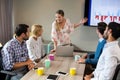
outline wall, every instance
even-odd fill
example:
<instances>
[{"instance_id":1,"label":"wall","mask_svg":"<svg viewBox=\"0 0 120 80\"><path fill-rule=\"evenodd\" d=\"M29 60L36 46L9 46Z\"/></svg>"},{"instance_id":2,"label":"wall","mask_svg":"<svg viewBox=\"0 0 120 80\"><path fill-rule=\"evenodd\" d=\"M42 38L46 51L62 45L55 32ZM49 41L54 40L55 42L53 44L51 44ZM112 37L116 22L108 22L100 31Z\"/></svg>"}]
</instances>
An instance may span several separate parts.
<instances>
[{"instance_id":1,"label":"wall","mask_svg":"<svg viewBox=\"0 0 120 80\"><path fill-rule=\"evenodd\" d=\"M59 9L63 9L65 13L65 17L70 19L72 23L74 23L79 22L82 17L83 19L84 13L84 0L14 0L14 8L13 12L14 18L14 26L16 26L16 24L23 23L25 23L31 26L33 24L39 24L43 25L44 29L43 38L46 40L51 40L50 37L51 29L51 25L54 20L55 16L54 16L56 11ZM98 38L96 34L95 27L89 27L81 25L81 26L76 29L71 35L71 39L72 43L76 45L78 47L84 50L93 51L94 51L97 44L97 42Z\"/></svg>"}]
</instances>

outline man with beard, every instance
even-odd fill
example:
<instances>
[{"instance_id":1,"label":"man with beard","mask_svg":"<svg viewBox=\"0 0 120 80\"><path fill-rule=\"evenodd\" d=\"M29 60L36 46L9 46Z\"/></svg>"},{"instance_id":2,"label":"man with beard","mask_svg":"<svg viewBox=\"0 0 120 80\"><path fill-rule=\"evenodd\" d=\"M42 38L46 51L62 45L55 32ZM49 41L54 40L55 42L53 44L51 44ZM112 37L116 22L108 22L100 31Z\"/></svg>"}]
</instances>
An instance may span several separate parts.
<instances>
[{"instance_id":1,"label":"man with beard","mask_svg":"<svg viewBox=\"0 0 120 80\"><path fill-rule=\"evenodd\" d=\"M9 70L16 73L16 75L11 77L11 80L20 80L20 79L24 74L28 72L28 70L30 70L34 67L34 63L29 59L28 52L25 40L28 39L29 35L29 26L25 24L21 24L17 25L17 26L15 30L15 37L6 43L3 48L1 52L2 53L3 65L4 70Z\"/></svg>"},{"instance_id":2,"label":"man with beard","mask_svg":"<svg viewBox=\"0 0 120 80\"><path fill-rule=\"evenodd\" d=\"M107 41L107 42L104 47L103 51L99 59L97 66L95 70L92 74L88 75L87 75L83 78L86 80L112 80L113 76L114 76L115 70L118 64L119 62L120 64L120 47L119 47L117 39L120 37L120 24L115 22L110 22L108 26L106 28L104 35Z\"/></svg>"}]
</instances>

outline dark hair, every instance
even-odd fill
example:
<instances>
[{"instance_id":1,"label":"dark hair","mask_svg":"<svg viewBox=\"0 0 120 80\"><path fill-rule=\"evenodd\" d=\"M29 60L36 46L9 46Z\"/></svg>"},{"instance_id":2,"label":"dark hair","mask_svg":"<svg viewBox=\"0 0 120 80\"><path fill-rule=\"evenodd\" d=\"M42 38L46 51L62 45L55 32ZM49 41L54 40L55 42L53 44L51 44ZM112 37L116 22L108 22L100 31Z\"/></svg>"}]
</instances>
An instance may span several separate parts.
<instances>
[{"instance_id":1,"label":"dark hair","mask_svg":"<svg viewBox=\"0 0 120 80\"><path fill-rule=\"evenodd\" d=\"M59 10L55 12L58 14L59 14L64 17L64 11L63 10Z\"/></svg>"},{"instance_id":2,"label":"dark hair","mask_svg":"<svg viewBox=\"0 0 120 80\"><path fill-rule=\"evenodd\" d=\"M108 25L104 22L99 22L98 25L97 29L98 29L101 34L103 35L105 30L107 26Z\"/></svg>"},{"instance_id":3,"label":"dark hair","mask_svg":"<svg viewBox=\"0 0 120 80\"><path fill-rule=\"evenodd\" d=\"M24 33L26 34L27 30L28 27L29 29L29 26L25 24L18 24L15 30L15 31L16 36L20 36L23 32Z\"/></svg>"},{"instance_id":4,"label":"dark hair","mask_svg":"<svg viewBox=\"0 0 120 80\"><path fill-rule=\"evenodd\" d=\"M120 24L116 22L110 22L108 26L108 30L111 29L112 31L112 36L116 39L118 39L120 36Z\"/></svg>"}]
</instances>

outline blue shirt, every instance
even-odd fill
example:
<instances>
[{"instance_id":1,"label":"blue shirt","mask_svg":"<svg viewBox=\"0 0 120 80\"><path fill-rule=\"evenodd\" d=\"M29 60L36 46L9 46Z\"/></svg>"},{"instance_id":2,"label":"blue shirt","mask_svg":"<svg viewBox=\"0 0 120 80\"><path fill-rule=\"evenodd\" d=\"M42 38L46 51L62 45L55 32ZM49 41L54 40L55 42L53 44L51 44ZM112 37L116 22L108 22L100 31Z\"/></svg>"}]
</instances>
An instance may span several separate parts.
<instances>
[{"instance_id":1,"label":"blue shirt","mask_svg":"<svg viewBox=\"0 0 120 80\"><path fill-rule=\"evenodd\" d=\"M16 38L14 38L12 39L5 44L1 52L2 53L3 61L3 68L6 70L12 70L13 69L13 65L18 62L23 62L27 60L29 58L28 53L27 47L25 42L24 40L21 44Z\"/></svg>"},{"instance_id":2,"label":"blue shirt","mask_svg":"<svg viewBox=\"0 0 120 80\"><path fill-rule=\"evenodd\" d=\"M94 64L92 65L97 65L98 60L102 52L104 46L106 42L106 40L102 38L103 39L100 39L97 46L96 51L95 53L90 55L90 56L93 55L95 57L93 58L87 58L85 62L85 63Z\"/></svg>"}]
</instances>

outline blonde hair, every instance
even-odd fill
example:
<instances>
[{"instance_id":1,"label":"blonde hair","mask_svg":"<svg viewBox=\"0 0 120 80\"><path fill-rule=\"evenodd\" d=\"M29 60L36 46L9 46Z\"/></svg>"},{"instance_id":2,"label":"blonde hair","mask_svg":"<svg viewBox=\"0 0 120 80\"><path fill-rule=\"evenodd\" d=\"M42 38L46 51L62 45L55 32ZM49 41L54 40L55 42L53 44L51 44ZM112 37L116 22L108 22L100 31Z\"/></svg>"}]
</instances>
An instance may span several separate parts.
<instances>
[{"instance_id":1,"label":"blonde hair","mask_svg":"<svg viewBox=\"0 0 120 80\"><path fill-rule=\"evenodd\" d=\"M42 26L38 24L34 24L33 26L32 24L31 31L32 36L33 35L37 35L39 31L42 31Z\"/></svg>"},{"instance_id":2,"label":"blonde hair","mask_svg":"<svg viewBox=\"0 0 120 80\"><path fill-rule=\"evenodd\" d=\"M56 31L60 31L61 27L60 27L59 23L56 22Z\"/></svg>"}]
</instances>

